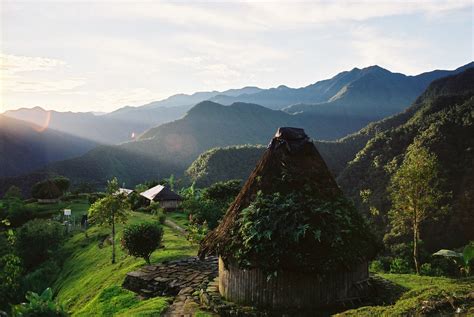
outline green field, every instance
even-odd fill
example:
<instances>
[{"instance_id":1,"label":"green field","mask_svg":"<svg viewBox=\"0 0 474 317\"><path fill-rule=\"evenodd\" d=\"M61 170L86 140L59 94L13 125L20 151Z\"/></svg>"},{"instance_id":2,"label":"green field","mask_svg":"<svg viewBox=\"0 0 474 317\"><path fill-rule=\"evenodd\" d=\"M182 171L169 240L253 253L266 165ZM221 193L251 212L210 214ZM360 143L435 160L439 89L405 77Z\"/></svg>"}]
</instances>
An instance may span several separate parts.
<instances>
[{"instance_id":1,"label":"green field","mask_svg":"<svg viewBox=\"0 0 474 317\"><path fill-rule=\"evenodd\" d=\"M156 316L168 306L168 299L161 297L140 301L135 294L121 288L126 273L137 269L141 266L145 265L145 261L128 256L120 247L120 241L123 225L119 225L117 229L117 260L116 264L111 264L111 245L107 243L101 244L110 232L110 229L93 226L86 233L79 233L73 236L66 244L62 251L68 256L59 277L53 288L57 296L57 300L64 305L73 316ZM179 258L184 256L195 255L197 250L183 237L177 234L165 226L163 241L164 248L158 250L153 253L151 259L152 263ZM137 223L147 221L157 221L152 215L134 212L127 223Z\"/></svg>"},{"instance_id":2,"label":"green field","mask_svg":"<svg viewBox=\"0 0 474 317\"><path fill-rule=\"evenodd\" d=\"M453 307L461 307L465 316L474 316L474 298L472 298L474 290L474 277L462 279L454 279L442 277L437 277L421 276L409 274L378 274L382 277L405 289L405 290L393 305L381 306L369 306L347 311L337 316L418 316L422 315L432 307L436 307L434 311L431 311L430 316L452 316Z\"/></svg>"}]
</instances>

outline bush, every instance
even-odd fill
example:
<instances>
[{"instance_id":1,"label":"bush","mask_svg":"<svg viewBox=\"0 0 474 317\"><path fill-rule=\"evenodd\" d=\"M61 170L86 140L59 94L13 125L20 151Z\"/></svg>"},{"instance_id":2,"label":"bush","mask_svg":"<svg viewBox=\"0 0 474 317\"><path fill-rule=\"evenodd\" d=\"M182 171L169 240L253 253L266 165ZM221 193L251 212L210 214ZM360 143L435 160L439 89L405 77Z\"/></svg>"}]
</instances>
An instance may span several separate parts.
<instances>
[{"instance_id":1,"label":"bush","mask_svg":"<svg viewBox=\"0 0 474 317\"><path fill-rule=\"evenodd\" d=\"M68 316L64 309L53 301L53 294L50 288L48 288L40 295L34 292L28 292L25 297L29 302L14 306L12 312L12 316L23 317L38 317L42 316L53 317L57 317Z\"/></svg>"},{"instance_id":2,"label":"bush","mask_svg":"<svg viewBox=\"0 0 474 317\"><path fill-rule=\"evenodd\" d=\"M121 242L124 249L126 249L130 255L137 257L142 257L150 265L150 257L153 251L154 251L158 248L160 244L162 239L163 233L162 227L157 223L142 223L140 224L134 224L129 226L124 229L123 237Z\"/></svg>"},{"instance_id":3,"label":"bush","mask_svg":"<svg viewBox=\"0 0 474 317\"><path fill-rule=\"evenodd\" d=\"M40 219L34 219L25 224L17 230L16 235L15 247L27 270L30 270L49 259L51 255L57 251L63 241L65 233L64 227L60 223L48 220Z\"/></svg>"},{"instance_id":4,"label":"bush","mask_svg":"<svg viewBox=\"0 0 474 317\"><path fill-rule=\"evenodd\" d=\"M6 254L0 258L0 310L6 310L11 302L15 302L19 299L20 295L21 280L23 268L21 264L21 259L13 254Z\"/></svg>"},{"instance_id":5,"label":"bush","mask_svg":"<svg viewBox=\"0 0 474 317\"><path fill-rule=\"evenodd\" d=\"M48 287L48 286L53 284L57 277L60 271L60 268L55 260L48 260L42 264L34 271L24 276L22 285L23 293L27 291L40 292Z\"/></svg>"},{"instance_id":6,"label":"bush","mask_svg":"<svg viewBox=\"0 0 474 317\"><path fill-rule=\"evenodd\" d=\"M105 193L91 193L88 197L88 201L90 205L91 205L97 201L98 200L105 197Z\"/></svg>"},{"instance_id":7,"label":"bush","mask_svg":"<svg viewBox=\"0 0 474 317\"><path fill-rule=\"evenodd\" d=\"M35 208L26 205L22 202L17 203L19 204L12 204L8 210L8 214L7 217L10 222L11 227L19 227L24 224L30 220L34 218Z\"/></svg>"},{"instance_id":8,"label":"bush","mask_svg":"<svg viewBox=\"0 0 474 317\"><path fill-rule=\"evenodd\" d=\"M370 272L379 273L384 273L385 271L384 265L383 265L382 261L378 260L375 260L370 263L369 270Z\"/></svg>"},{"instance_id":9,"label":"bush","mask_svg":"<svg viewBox=\"0 0 474 317\"><path fill-rule=\"evenodd\" d=\"M391 263L390 266L390 273L401 274L407 274L412 273L412 270L409 263L405 260L400 258L394 258Z\"/></svg>"}]
</instances>

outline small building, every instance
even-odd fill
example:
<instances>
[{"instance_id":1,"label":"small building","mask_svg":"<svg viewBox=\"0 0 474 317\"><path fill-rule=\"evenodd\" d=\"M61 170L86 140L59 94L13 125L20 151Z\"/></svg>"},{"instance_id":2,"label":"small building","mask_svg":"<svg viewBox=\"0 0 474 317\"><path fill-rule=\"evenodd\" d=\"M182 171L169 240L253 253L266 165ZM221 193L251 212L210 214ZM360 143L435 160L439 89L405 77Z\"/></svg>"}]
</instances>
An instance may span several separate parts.
<instances>
[{"instance_id":1,"label":"small building","mask_svg":"<svg viewBox=\"0 0 474 317\"><path fill-rule=\"evenodd\" d=\"M116 193L119 194L123 194L128 197L130 194L134 192L134 190L125 188L119 188L118 192Z\"/></svg>"},{"instance_id":2,"label":"small building","mask_svg":"<svg viewBox=\"0 0 474 317\"><path fill-rule=\"evenodd\" d=\"M180 203L183 199L182 197L174 192L169 188L165 186L161 185L156 186L151 188L139 194L152 202L157 202L162 209L169 210L173 210L178 208Z\"/></svg>"},{"instance_id":3,"label":"small building","mask_svg":"<svg viewBox=\"0 0 474 317\"><path fill-rule=\"evenodd\" d=\"M199 253L200 258L212 255L219 255L219 277L218 290L226 300L246 306L252 306L279 312L291 311L300 315L304 312L313 312L322 307L342 304L368 296L368 261L375 255L374 237L365 219L344 196L316 148L302 129L294 128L280 128L235 200L230 206L219 226L208 234L201 243Z\"/></svg>"}]
</instances>

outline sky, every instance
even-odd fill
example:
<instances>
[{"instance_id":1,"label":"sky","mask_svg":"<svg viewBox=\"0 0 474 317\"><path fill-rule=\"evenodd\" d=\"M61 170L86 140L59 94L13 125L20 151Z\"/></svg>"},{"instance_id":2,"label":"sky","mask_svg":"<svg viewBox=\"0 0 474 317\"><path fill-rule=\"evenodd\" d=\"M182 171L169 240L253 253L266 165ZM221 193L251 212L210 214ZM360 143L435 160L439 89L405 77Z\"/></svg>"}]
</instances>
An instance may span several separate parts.
<instances>
[{"instance_id":1,"label":"sky","mask_svg":"<svg viewBox=\"0 0 474 317\"><path fill-rule=\"evenodd\" d=\"M40 106L46 109L62 111L87 111L108 112L127 105L137 106L165 98L174 94L255 86L266 88L279 86L300 87L334 76L338 72L377 64L392 71L412 75L435 69L454 69L474 60L473 27L474 10L472 1L337 1L311 2L279 1L240 2L220 1L216 2L180 1L118 1L106 0L82 1L0 0L0 112L15 108Z\"/></svg>"}]
</instances>

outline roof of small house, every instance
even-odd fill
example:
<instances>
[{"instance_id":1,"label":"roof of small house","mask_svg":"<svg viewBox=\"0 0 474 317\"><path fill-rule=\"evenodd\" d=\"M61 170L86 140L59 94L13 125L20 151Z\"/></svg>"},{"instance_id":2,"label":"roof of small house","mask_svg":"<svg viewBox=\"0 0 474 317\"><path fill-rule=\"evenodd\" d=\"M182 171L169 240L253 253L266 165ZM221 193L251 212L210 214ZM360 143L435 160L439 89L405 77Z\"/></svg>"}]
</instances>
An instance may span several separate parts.
<instances>
[{"instance_id":1,"label":"roof of small house","mask_svg":"<svg viewBox=\"0 0 474 317\"><path fill-rule=\"evenodd\" d=\"M236 245L235 241L241 239L238 234L242 220L242 211L255 201L257 195L270 195L277 193L284 195L289 195L296 192L307 192L308 186L311 192L310 198L318 197L318 201L328 202L343 198L343 194L318 151L303 130L298 128L285 127L278 130L265 152L234 201L230 206L220 224L204 238L200 245L199 256L213 255L217 254L224 258L232 258L232 253L228 245ZM307 254L319 253L315 257L325 257L317 247L310 245L301 245ZM310 214L310 221L320 221ZM364 236L364 243L370 244Z\"/></svg>"},{"instance_id":2,"label":"roof of small house","mask_svg":"<svg viewBox=\"0 0 474 317\"><path fill-rule=\"evenodd\" d=\"M158 185L156 186L151 188L139 194L142 196L152 201L157 201L176 200L182 200L181 196L177 194L167 187L162 185Z\"/></svg>"},{"instance_id":3,"label":"roof of small house","mask_svg":"<svg viewBox=\"0 0 474 317\"><path fill-rule=\"evenodd\" d=\"M125 188L119 188L118 193L119 194L125 194L127 196L131 194L134 190Z\"/></svg>"}]
</instances>

